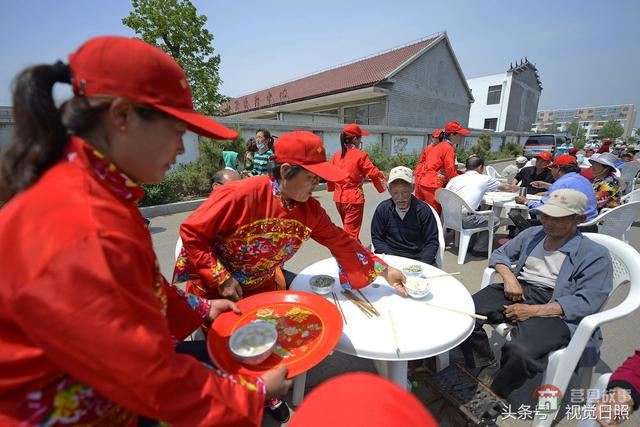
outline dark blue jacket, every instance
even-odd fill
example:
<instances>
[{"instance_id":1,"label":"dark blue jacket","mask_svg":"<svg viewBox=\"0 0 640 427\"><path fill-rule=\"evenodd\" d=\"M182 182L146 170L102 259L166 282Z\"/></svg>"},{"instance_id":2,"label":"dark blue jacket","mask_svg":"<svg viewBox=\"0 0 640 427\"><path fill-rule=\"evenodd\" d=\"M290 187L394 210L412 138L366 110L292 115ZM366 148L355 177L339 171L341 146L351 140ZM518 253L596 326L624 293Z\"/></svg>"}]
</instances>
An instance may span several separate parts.
<instances>
[{"instance_id":1,"label":"dark blue jacket","mask_svg":"<svg viewBox=\"0 0 640 427\"><path fill-rule=\"evenodd\" d=\"M397 213L392 199L385 200L378 205L374 214L371 225L371 238L376 253L396 255L424 262L433 265L439 248L437 224L430 207L426 203L411 196L410 207L403 220Z\"/></svg>"}]
</instances>

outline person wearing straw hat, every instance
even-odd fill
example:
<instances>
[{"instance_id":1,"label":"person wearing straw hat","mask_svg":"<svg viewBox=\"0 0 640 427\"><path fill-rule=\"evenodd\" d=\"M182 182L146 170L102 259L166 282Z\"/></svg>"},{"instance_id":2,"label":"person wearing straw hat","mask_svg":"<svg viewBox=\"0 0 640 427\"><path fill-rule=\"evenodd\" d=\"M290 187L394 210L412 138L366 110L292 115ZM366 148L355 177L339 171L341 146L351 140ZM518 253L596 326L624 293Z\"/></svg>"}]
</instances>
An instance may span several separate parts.
<instances>
[{"instance_id":1,"label":"person wearing straw hat","mask_svg":"<svg viewBox=\"0 0 640 427\"><path fill-rule=\"evenodd\" d=\"M619 159L615 155L609 152L605 152L594 158L590 159L591 169L594 176L592 183L596 197L597 209L600 211L605 208L614 208L621 205L621 198L620 183L617 178L616 173L619 177L619 172L615 165Z\"/></svg>"},{"instance_id":2,"label":"person wearing straw hat","mask_svg":"<svg viewBox=\"0 0 640 427\"><path fill-rule=\"evenodd\" d=\"M275 270L294 255L306 239L312 238L330 249L340 265L340 280L344 287L363 288L381 275L402 294L407 293L402 284L405 279L400 271L387 265L380 259L365 249L359 242L333 223L318 201L312 197L312 192L321 177L328 181L339 181L345 179L346 173L327 161L322 139L308 131L296 131L279 136L275 143L275 156L270 175L236 181L216 189L203 204L184 221L180 228L183 250L176 263L174 282L186 282L187 289L203 297L220 295L233 299L275 289Z\"/></svg>"},{"instance_id":3,"label":"person wearing straw hat","mask_svg":"<svg viewBox=\"0 0 640 427\"><path fill-rule=\"evenodd\" d=\"M376 253L402 256L429 264L434 265L439 246L437 222L429 205L413 196L414 182L412 170L404 166L398 166L391 170L389 176L389 193L391 197L378 205L373 216L371 224L371 239Z\"/></svg>"},{"instance_id":4,"label":"person wearing straw hat","mask_svg":"<svg viewBox=\"0 0 640 427\"><path fill-rule=\"evenodd\" d=\"M335 153L330 162L337 167L347 172L347 176L344 180L337 182L327 182L327 190L334 193L333 199L343 223L343 229L355 239L359 239L359 236L363 218L365 201L363 189L363 184L366 177L370 179L378 192L382 193L386 187L386 177L371 161L366 152L360 149L362 142L362 137L368 135L368 131L364 131L356 124L348 124L343 129L340 135L341 150Z\"/></svg>"},{"instance_id":5,"label":"person wearing straw hat","mask_svg":"<svg viewBox=\"0 0 640 427\"><path fill-rule=\"evenodd\" d=\"M549 353L567 345L581 320L586 316L597 312L605 303L612 288L613 274L609 251L604 247L586 238L576 227L585 220L588 199L581 192L571 189L560 189L551 193L545 204L536 208L543 226L527 228L492 254L489 263L501 277L504 283L494 283L473 295L476 312L489 318L486 322L478 320L471 335L462 345L466 363L471 368L475 368L480 380L486 383L500 397L507 398L511 392L522 386L526 380L545 370ZM502 347L500 363L496 360L483 327L484 323L494 324L512 322L511 340ZM591 338L589 346L597 348L601 339L599 331Z\"/></svg>"},{"instance_id":6,"label":"person wearing straw hat","mask_svg":"<svg viewBox=\"0 0 640 427\"><path fill-rule=\"evenodd\" d=\"M71 425L136 426L141 415L179 426L260 426L265 399L285 395L290 385L285 367L265 372L261 377L228 375L194 358L206 351L203 341L176 345L204 321L211 321L223 311L239 309L230 301L201 299L170 286L161 274L149 232L136 203L145 195L140 183L160 184L176 157L184 152L183 135L188 130L213 139L234 139L238 134L194 110L190 87L183 70L168 54L142 41L123 37L96 37L86 42L69 56L69 63L30 66L17 76L13 91L14 138L0 158L0 199L7 202L0 211L0 249L3 265L0 292L3 308L0 312L0 425ZM55 83L72 84L73 96L58 109L51 93Z\"/></svg>"},{"instance_id":7,"label":"person wearing straw hat","mask_svg":"<svg viewBox=\"0 0 640 427\"><path fill-rule=\"evenodd\" d=\"M470 131L464 128L457 121L452 121L446 124L437 141L427 146L421 156L424 160L416 166L416 175L419 179L415 183L415 196L419 199L424 201L430 205L441 215L441 205L436 201L435 193L438 189L443 188L450 180L458 175L456 167L454 146L459 144Z\"/></svg>"}]
</instances>

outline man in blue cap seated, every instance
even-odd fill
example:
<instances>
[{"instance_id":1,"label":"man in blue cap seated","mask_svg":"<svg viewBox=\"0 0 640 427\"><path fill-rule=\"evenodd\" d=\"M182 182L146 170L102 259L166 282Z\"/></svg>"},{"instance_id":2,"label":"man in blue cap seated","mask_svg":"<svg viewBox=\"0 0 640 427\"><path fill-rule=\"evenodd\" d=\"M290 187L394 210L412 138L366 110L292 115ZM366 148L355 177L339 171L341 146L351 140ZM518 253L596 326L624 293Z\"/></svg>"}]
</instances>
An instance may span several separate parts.
<instances>
[{"instance_id":1,"label":"man in blue cap seated","mask_svg":"<svg viewBox=\"0 0 640 427\"><path fill-rule=\"evenodd\" d=\"M462 345L466 363L470 368L477 368L478 379L485 383L500 397L507 398L511 392L521 387L526 380L545 370L550 352L567 346L580 321L585 317L599 311L604 304L612 288L613 273L609 251L604 247L590 240L578 230L577 225L584 221L587 199L583 193L570 189L560 189L550 194L545 204L536 208L543 225L527 229L492 254L489 263L501 277L504 282L491 284L473 295L476 313L489 317L487 321L476 320L474 331ZM511 338L502 348L500 362L496 360L483 327L484 323L499 324L506 322L512 323ZM593 350L598 348L601 337L599 330L591 339L589 346Z\"/></svg>"}]
</instances>

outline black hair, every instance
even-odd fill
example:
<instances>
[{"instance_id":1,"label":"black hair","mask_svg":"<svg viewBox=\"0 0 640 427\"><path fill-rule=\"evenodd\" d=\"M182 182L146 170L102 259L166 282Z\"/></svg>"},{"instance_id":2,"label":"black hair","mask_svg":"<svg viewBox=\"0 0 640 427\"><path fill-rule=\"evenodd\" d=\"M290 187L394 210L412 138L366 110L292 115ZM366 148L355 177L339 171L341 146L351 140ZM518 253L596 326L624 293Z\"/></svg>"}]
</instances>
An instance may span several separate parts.
<instances>
[{"instance_id":1,"label":"black hair","mask_svg":"<svg viewBox=\"0 0 640 427\"><path fill-rule=\"evenodd\" d=\"M574 172L576 173L580 173L580 168L577 166L560 166L559 168L561 172L565 174Z\"/></svg>"},{"instance_id":2,"label":"black hair","mask_svg":"<svg viewBox=\"0 0 640 427\"><path fill-rule=\"evenodd\" d=\"M272 163L270 167L270 175L277 180L284 179L291 179L301 171L304 169L302 166L296 165L292 165L286 172L284 176L282 176L280 168L282 165L282 163Z\"/></svg>"},{"instance_id":3,"label":"black hair","mask_svg":"<svg viewBox=\"0 0 640 427\"><path fill-rule=\"evenodd\" d=\"M265 142L267 145L268 149L273 150L274 148L274 141L275 141L274 137L272 137L271 133L268 129L262 128L256 130L256 135L258 134L257 133L261 132L265 138Z\"/></svg>"},{"instance_id":4,"label":"black hair","mask_svg":"<svg viewBox=\"0 0 640 427\"><path fill-rule=\"evenodd\" d=\"M340 135L341 153L341 159L342 157L343 159L346 154L347 150L347 145L349 144L353 144L353 140L357 138L358 137L351 137L347 135L343 132L342 131Z\"/></svg>"},{"instance_id":5,"label":"black hair","mask_svg":"<svg viewBox=\"0 0 640 427\"><path fill-rule=\"evenodd\" d=\"M485 166L485 161L484 157L477 155L472 155L465 161L465 166L467 170L474 170L481 166Z\"/></svg>"},{"instance_id":6,"label":"black hair","mask_svg":"<svg viewBox=\"0 0 640 427\"><path fill-rule=\"evenodd\" d=\"M0 154L0 200L7 201L34 183L41 175L61 158L68 144L69 135L85 136L99 126L102 115L109 108L111 101L99 103L92 106L86 97L76 96L57 109L53 98L52 90L55 83L71 83L71 73L69 67L61 62L51 65L40 65L27 68L16 77L13 88L13 112L15 123L12 141ZM147 106L135 106L134 111L144 119L152 120L164 113Z\"/></svg>"}]
</instances>

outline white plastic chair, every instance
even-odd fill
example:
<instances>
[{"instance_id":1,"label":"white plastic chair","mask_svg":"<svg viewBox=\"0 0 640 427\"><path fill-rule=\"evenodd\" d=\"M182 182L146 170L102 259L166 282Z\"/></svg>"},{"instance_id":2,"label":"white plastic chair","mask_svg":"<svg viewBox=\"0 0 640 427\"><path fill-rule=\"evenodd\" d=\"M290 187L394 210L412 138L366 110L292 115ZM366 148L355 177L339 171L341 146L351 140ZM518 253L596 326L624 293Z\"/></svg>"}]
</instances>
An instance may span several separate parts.
<instances>
[{"instance_id":1,"label":"white plastic chair","mask_svg":"<svg viewBox=\"0 0 640 427\"><path fill-rule=\"evenodd\" d=\"M593 393L587 400L586 404L583 408L583 415L576 425L578 427L601 427L601 425L594 419L592 411L587 413L587 408L594 404L599 398L599 397L604 396L609 380L613 373L605 373L599 377L593 389L598 390L598 393Z\"/></svg>"},{"instance_id":2,"label":"white plastic chair","mask_svg":"<svg viewBox=\"0 0 640 427\"><path fill-rule=\"evenodd\" d=\"M547 367L543 375L542 384L551 384L559 388L564 393L590 339L596 329L605 324L625 317L640 307L640 255L633 247L610 236L592 233L583 233L586 237L606 247L610 252L613 269L613 286L610 295L623 283L630 282L630 287L628 295L623 302L614 307L585 317L580 323L567 347L550 353ZM581 366L578 373L582 389L589 389L593 372L593 366ZM532 425L538 427L549 427L556 415L547 413L546 419L536 418ZM484 271L481 288L489 286L496 271L492 268L488 268ZM505 323L495 326L496 331L510 341L510 325Z\"/></svg>"},{"instance_id":3,"label":"white plastic chair","mask_svg":"<svg viewBox=\"0 0 640 427\"><path fill-rule=\"evenodd\" d=\"M617 168L620 170L621 174L620 180L624 182L624 192L627 193L634 190L636 184L636 180L640 171L640 162L627 162L621 165Z\"/></svg>"},{"instance_id":4,"label":"white plastic chair","mask_svg":"<svg viewBox=\"0 0 640 427\"><path fill-rule=\"evenodd\" d=\"M485 171L487 175L501 182L505 183L508 179L499 174L496 169L492 166L489 165L485 167Z\"/></svg>"},{"instance_id":5,"label":"white plastic chair","mask_svg":"<svg viewBox=\"0 0 640 427\"><path fill-rule=\"evenodd\" d=\"M621 198L621 203L624 204L631 202L636 202L640 201L640 189L634 189L634 190L627 194Z\"/></svg>"},{"instance_id":6,"label":"white plastic chair","mask_svg":"<svg viewBox=\"0 0 640 427\"><path fill-rule=\"evenodd\" d=\"M597 225L598 233L614 237L628 243L631 225L640 218L640 202L629 202L612 209L603 210L597 217L590 221L580 224L579 227Z\"/></svg>"},{"instance_id":7,"label":"white plastic chair","mask_svg":"<svg viewBox=\"0 0 640 427\"><path fill-rule=\"evenodd\" d=\"M443 229L450 228L458 232L458 264L463 264L465 259L471 237L473 234L484 231L488 231L489 235L488 250L488 257L492 251L494 230L495 216L493 210L483 211L476 211L470 208L468 204L459 195L452 191L447 189L440 189L436 191L436 199L442 207ZM487 226L473 229L464 229L462 223L462 219L466 212L476 215L486 216L488 221Z\"/></svg>"}]
</instances>

